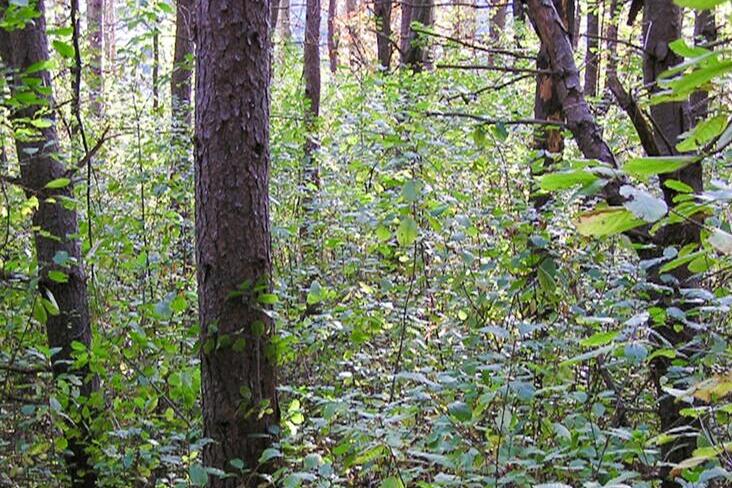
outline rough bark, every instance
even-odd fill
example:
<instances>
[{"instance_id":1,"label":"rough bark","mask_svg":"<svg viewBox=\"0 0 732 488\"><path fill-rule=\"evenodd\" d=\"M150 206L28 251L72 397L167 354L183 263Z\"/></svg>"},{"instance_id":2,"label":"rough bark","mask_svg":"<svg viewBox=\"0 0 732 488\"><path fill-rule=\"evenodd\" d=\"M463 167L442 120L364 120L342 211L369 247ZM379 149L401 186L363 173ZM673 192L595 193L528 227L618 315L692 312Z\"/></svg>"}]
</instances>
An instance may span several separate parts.
<instances>
[{"instance_id":1,"label":"rough bark","mask_svg":"<svg viewBox=\"0 0 732 488\"><path fill-rule=\"evenodd\" d=\"M380 66L385 70L389 69L392 54L391 35L391 22L392 0L375 0L374 6L374 10L376 21L376 25L377 55Z\"/></svg>"},{"instance_id":2,"label":"rough bark","mask_svg":"<svg viewBox=\"0 0 732 488\"><path fill-rule=\"evenodd\" d=\"M280 34L283 41L289 41L292 35L291 31L290 12L290 0L280 0ZM270 0L276 2L279 0Z\"/></svg>"},{"instance_id":3,"label":"rough bark","mask_svg":"<svg viewBox=\"0 0 732 488\"><path fill-rule=\"evenodd\" d=\"M104 4L103 0L87 0L87 36L89 48L89 53L88 62L91 72L87 80L90 90L91 113L96 114L100 113L101 103L101 97L103 93L103 60L104 50L103 48Z\"/></svg>"},{"instance_id":4,"label":"rough bark","mask_svg":"<svg viewBox=\"0 0 732 488\"><path fill-rule=\"evenodd\" d=\"M425 38L416 32L408 25L407 43L406 48L402 53L402 64L407 66L416 72L420 71L430 66L430 51ZM426 27L431 27L434 20L434 4L433 0L413 0L411 8L411 22L416 22Z\"/></svg>"},{"instance_id":5,"label":"rough bark","mask_svg":"<svg viewBox=\"0 0 732 488\"><path fill-rule=\"evenodd\" d=\"M703 10L695 13L694 36L696 44L709 44L717 40L717 30L714 10ZM708 97L706 91L701 90L692 94L690 99L693 123L695 124L702 120L707 116L708 108Z\"/></svg>"},{"instance_id":6,"label":"rough bark","mask_svg":"<svg viewBox=\"0 0 732 488\"><path fill-rule=\"evenodd\" d=\"M242 459L249 468L255 468L263 450L272 444L280 420L276 391L276 360L270 347L274 324L261 304L261 295L271 289L271 242L269 216L269 126L271 63L270 2L250 0L232 3L226 0L200 0L198 6L196 46L198 55L196 78L196 200L197 272L201 334L202 401L205 436L215 440L203 450L203 464L231 471L230 459ZM211 476L208 487L240 487L243 481L235 477L224 479ZM260 481L254 476L247 478L250 487Z\"/></svg>"},{"instance_id":7,"label":"rough bark","mask_svg":"<svg viewBox=\"0 0 732 488\"><path fill-rule=\"evenodd\" d=\"M506 26L507 4L504 0L492 0L492 13L489 26L490 40L493 47L498 47L500 44L501 38Z\"/></svg>"},{"instance_id":8,"label":"rough bark","mask_svg":"<svg viewBox=\"0 0 732 488\"><path fill-rule=\"evenodd\" d=\"M194 6L194 0L177 0L176 7L176 23L173 66L171 78L171 93L172 125L175 133L185 134L189 132L191 124L191 112L192 72L188 62L194 51L194 19L195 15Z\"/></svg>"},{"instance_id":9,"label":"rough bark","mask_svg":"<svg viewBox=\"0 0 732 488\"><path fill-rule=\"evenodd\" d=\"M400 31L400 37L399 50L401 54L400 62L403 66L405 63L405 54L409 47L410 37L410 26L412 18L412 5L411 1L404 1L400 3L401 8Z\"/></svg>"},{"instance_id":10,"label":"rough bark","mask_svg":"<svg viewBox=\"0 0 732 488\"><path fill-rule=\"evenodd\" d=\"M113 75L115 73L116 53L116 29L115 0L104 0L103 29L103 42L105 54L104 67L106 72Z\"/></svg>"},{"instance_id":11,"label":"rough bark","mask_svg":"<svg viewBox=\"0 0 732 488\"><path fill-rule=\"evenodd\" d=\"M271 0L270 10L271 8L270 23L270 29L269 31L271 36L273 37L277 29L277 24L278 24L280 8L278 0Z\"/></svg>"},{"instance_id":12,"label":"rough bark","mask_svg":"<svg viewBox=\"0 0 732 488\"><path fill-rule=\"evenodd\" d=\"M643 9L643 29L646 46L643 62L644 82L652 85L651 92L661 90L655 83L661 73L683 60L668 47L669 42L682 37L682 9L671 0L646 0ZM675 146L681 134L691 127L690 108L688 102L669 102L650 106L650 111L656 135L656 143L662 156L676 154ZM659 399L657 408L662 431L666 432L674 428L693 425L691 421L680 413L683 406L662 390L662 378L666 378L673 384L675 379L669 371L671 361L667 358L656 358L652 363L652 373ZM700 227L692 223L684 223L668 227L652 257L659 256L666 246L674 245L678 248L690 243L698 243L700 239ZM673 179L682 181L699 193L702 189L702 164L694 164L673 173L660 175L661 186L666 202L671 208L676 192L664 185L665 180ZM661 455L665 462L675 464L691 456L697 441L692 437L681 437L661 446ZM685 346L693 337L693 331L682 327L680 331L674 329L674 323L657 328L658 333L674 347L684 350ZM669 478L669 468L663 467L660 474L664 479L661 486L667 488L680 486ZM687 280L691 274L684 265L670 273L679 280ZM652 271L650 280L661 283L659 272ZM682 303L677 303L673 306L685 307Z\"/></svg>"},{"instance_id":13,"label":"rough bark","mask_svg":"<svg viewBox=\"0 0 732 488\"><path fill-rule=\"evenodd\" d=\"M68 365L72 355L72 342L77 341L88 347L91 343L91 332L86 283L79 242L74 236L78 235L77 215L75 211L64 206L62 200L73 197L72 186L55 189L45 188L50 181L67 176L66 168L55 155L60 150L53 111L46 111L44 106L26 106L12 113L13 124L23 124L22 119L33 119L39 110L44 110L43 117L53 122L50 126L41 130L37 138L15 140L20 168L20 182L28 197L36 196L40 205L33 215L34 236L39 272L38 292L45 298L50 293L58 305L59 315L49 315L45 324L49 347L60 349L52 358L54 376L73 374L79 378L81 395L87 398L98 390L98 379L90 374L87 366L79 370L71 370ZM32 65L48 60L48 53L43 0L36 3L41 15L23 28L7 32L0 28L0 55L4 63L16 73L9 78L11 89L14 93L30 90L23 87L20 74ZM96 476L89 456L84 448L91 444L91 434L85 427L90 419L83 419L79 434L68 438L68 454L66 458L72 487L92 487L96 485ZM31 76L40 81L42 86L51 88L51 78L48 71L42 69ZM64 272L68 278L64 284L49 278L51 270ZM53 261L56 256L68 256L70 264L63 266ZM51 95L37 93L49 105L54 104ZM8 0L0 0L0 11L8 7Z\"/></svg>"},{"instance_id":14,"label":"rough bark","mask_svg":"<svg viewBox=\"0 0 732 488\"><path fill-rule=\"evenodd\" d=\"M327 29L327 36L329 60L329 67L331 72L334 73L337 71L338 61L338 35L336 31L336 26L337 0L329 0L328 6Z\"/></svg>"},{"instance_id":15,"label":"rough bark","mask_svg":"<svg viewBox=\"0 0 732 488\"><path fill-rule=\"evenodd\" d=\"M303 76L305 83L305 96L306 104L304 117L306 126L303 173L304 177L303 185L305 189L303 199L303 206L306 211L310 210L314 192L319 186L319 174L317 162L315 156L318 148L317 119L319 115L321 91L320 55L319 48L320 26L321 19L320 6L320 0L307 0L306 7L306 21L304 39L304 53Z\"/></svg>"},{"instance_id":16,"label":"rough bark","mask_svg":"<svg viewBox=\"0 0 732 488\"><path fill-rule=\"evenodd\" d=\"M599 5L596 0L588 4L587 13L587 21L586 44L585 63L584 92L585 96L596 96L598 89L599 57L598 49L599 47Z\"/></svg>"},{"instance_id":17,"label":"rough bark","mask_svg":"<svg viewBox=\"0 0 732 488\"><path fill-rule=\"evenodd\" d=\"M617 72L617 61L618 63L617 46L618 26L622 8L622 4L619 5L618 0L611 0L610 2L606 44L607 60L607 65L606 72L608 80L612 77L616 76Z\"/></svg>"},{"instance_id":18,"label":"rough bark","mask_svg":"<svg viewBox=\"0 0 732 488\"><path fill-rule=\"evenodd\" d=\"M364 56L361 50L361 43L357 24L358 6L357 0L346 0L346 29L348 33L349 41L349 62L351 67L355 68L360 65L364 65Z\"/></svg>"},{"instance_id":19,"label":"rough bark","mask_svg":"<svg viewBox=\"0 0 732 488\"><path fill-rule=\"evenodd\" d=\"M560 122L563 120L562 103L558 91L559 77L550 74L540 73L537 77L534 110L535 118ZM539 128L535 135L534 142L534 148L541 153L542 164L534 172L535 177L542 174L556 162L556 158L560 157L564 149L564 140L561 128L547 126ZM574 37L572 30L574 23L574 0L554 0L554 6L563 24L570 27L569 35L570 40ZM542 40L536 62L537 70L547 72L552 68L548 51L549 47ZM535 196L533 203L536 208L541 208L549 199L547 195Z\"/></svg>"}]
</instances>

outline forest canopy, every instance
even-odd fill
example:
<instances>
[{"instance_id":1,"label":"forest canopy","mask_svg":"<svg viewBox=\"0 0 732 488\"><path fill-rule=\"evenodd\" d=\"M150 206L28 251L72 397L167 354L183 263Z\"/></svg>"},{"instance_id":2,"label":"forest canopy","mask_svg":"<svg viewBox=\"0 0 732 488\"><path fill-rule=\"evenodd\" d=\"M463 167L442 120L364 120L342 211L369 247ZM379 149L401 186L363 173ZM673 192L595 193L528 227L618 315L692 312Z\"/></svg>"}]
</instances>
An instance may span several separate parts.
<instances>
[{"instance_id":1,"label":"forest canopy","mask_svg":"<svg viewBox=\"0 0 732 488\"><path fill-rule=\"evenodd\" d=\"M732 486L732 5L723 0L238 0L0 0L0 487L338 487L714 488Z\"/></svg>"}]
</instances>

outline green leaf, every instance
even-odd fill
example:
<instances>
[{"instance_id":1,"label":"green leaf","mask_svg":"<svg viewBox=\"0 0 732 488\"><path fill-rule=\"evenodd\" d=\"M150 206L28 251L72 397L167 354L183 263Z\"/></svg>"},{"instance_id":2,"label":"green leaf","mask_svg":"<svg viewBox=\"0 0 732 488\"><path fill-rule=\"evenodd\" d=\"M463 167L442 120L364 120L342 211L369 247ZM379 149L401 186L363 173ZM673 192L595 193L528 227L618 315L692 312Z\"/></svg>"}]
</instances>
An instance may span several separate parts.
<instances>
[{"instance_id":1,"label":"green leaf","mask_svg":"<svg viewBox=\"0 0 732 488\"><path fill-rule=\"evenodd\" d=\"M708 50L700 47L693 46L689 46L684 39L678 39L669 43L669 48L675 53L685 58L694 58L708 53Z\"/></svg>"},{"instance_id":2,"label":"green leaf","mask_svg":"<svg viewBox=\"0 0 732 488\"><path fill-rule=\"evenodd\" d=\"M259 463L264 464L273 459L277 458L282 457L282 453L278 449L274 448L266 448L262 453L259 459Z\"/></svg>"},{"instance_id":3,"label":"green leaf","mask_svg":"<svg viewBox=\"0 0 732 488\"><path fill-rule=\"evenodd\" d=\"M234 458L229 461L229 464L233 467L238 470L243 470L245 465L244 461L238 458Z\"/></svg>"},{"instance_id":4,"label":"green leaf","mask_svg":"<svg viewBox=\"0 0 732 488\"><path fill-rule=\"evenodd\" d=\"M594 347L603 345L607 344L611 342L619 335L619 331L611 331L607 332L603 332L597 333L588 338L587 338L579 342L581 345L587 347Z\"/></svg>"},{"instance_id":5,"label":"green leaf","mask_svg":"<svg viewBox=\"0 0 732 488\"><path fill-rule=\"evenodd\" d=\"M53 40L52 44L55 50L64 58L70 58L74 57L75 53L74 48L69 44L65 42L58 40Z\"/></svg>"},{"instance_id":6,"label":"green leaf","mask_svg":"<svg viewBox=\"0 0 732 488\"><path fill-rule=\"evenodd\" d=\"M417 239L418 233L418 227L416 221L410 216L406 216L402 218L396 234L397 240L401 246L409 246Z\"/></svg>"},{"instance_id":7,"label":"green leaf","mask_svg":"<svg viewBox=\"0 0 732 488\"><path fill-rule=\"evenodd\" d=\"M402 190L402 196L406 202L411 203L415 202L419 199L421 187L421 183L417 180L409 180L403 185Z\"/></svg>"},{"instance_id":8,"label":"green leaf","mask_svg":"<svg viewBox=\"0 0 732 488\"><path fill-rule=\"evenodd\" d=\"M624 185L619 189L620 194L625 197L631 199L623 203L625 208L631 211L636 217L640 218L649 223L656 222L666 215L668 208L667 204L662 200L645 191L641 190L629 185Z\"/></svg>"},{"instance_id":9,"label":"green leaf","mask_svg":"<svg viewBox=\"0 0 732 488\"><path fill-rule=\"evenodd\" d=\"M719 115L703 121L696 125L694 128L684 140L676 145L676 149L681 152L689 152L703 146L722 133L728 124L727 117L723 115Z\"/></svg>"},{"instance_id":10,"label":"green leaf","mask_svg":"<svg viewBox=\"0 0 732 488\"><path fill-rule=\"evenodd\" d=\"M732 255L732 235L720 229L715 229L709 237L708 240L709 244L719 251L724 254Z\"/></svg>"},{"instance_id":11,"label":"green leaf","mask_svg":"<svg viewBox=\"0 0 732 488\"><path fill-rule=\"evenodd\" d=\"M585 170L576 169L572 170L550 173L544 175L539 178L539 185L542 190L549 191L561 190L570 188L579 185L585 186L594 182L599 178L597 176Z\"/></svg>"},{"instance_id":12,"label":"green leaf","mask_svg":"<svg viewBox=\"0 0 732 488\"><path fill-rule=\"evenodd\" d=\"M640 219L627 209L620 207L608 207L602 209L594 210L580 215L576 222L576 226L580 234L587 236L601 237L614 235L634 228L644 224L644 220Z\"/></svg>"},{"instance_id":13,"label":"green leaf","mask_svg":"<svg viewBox=\"0 0 732 488\"><path fill-rule=\"evenodd\" d=\"M268 305L272 305L276 304L278 300L276 295L271 293L266 293L259 295L258 301L262 304Z\"/></svg>"},{"instance_id":14,"label":"green leaf","mask_svg":"<svg viewBox=\"0 0 732 488\"><path fill-rule=\"evenodd\" d=\"M58 189L63 188L69 185L71 181L69 178L62 177L49 181L45 186L45 188L50 189Z\"/></svg>"},{"instance_id":15,"label":"green leaf","mask_svg":"<svg viewBox=\"0 0 732 488\"><path fill-rule=\"evenodd\" d=\"M381 481L379 488L404 488L404 485L398 477L392 476Z\"/></svg>"},{"instance_id":16,"label":"green leaf","mask_svg":"<svg viewBox=\"0 0 732 488\"><path fill-rule=\"evenodd\" d=\"M198 464L194 464L190 466L188 471L191 483L195 486L206 486L208 482L208 473L202 465Z\"/></svg>"},{"instance_id":17,"label":"green leaf","mask_svg":"<svg viewBox=\"0 0 732 488\"><path fill-rule=\"evenodd\" d=\"M664 85L672 90L674 95L687 95L693 91L701 87L712 80L723 75L732 70L732 61L726 61L713 63L707 66L696 69L685 75L679 78L675 78Z\"/></svg>"},{"instance_id":18,"label":"green leaf","mask_svg":"<svg viewBox=\"0 0 732 488\"><path fill-rule=\"evenodd\" d=\"M472 410L469 405L464 402L460 401L456 401L448 405L448 410L449 414L461 422L469 422L472 418Z\"/></svg>"},{"instance_id":19,"label":"green leaf","mask_svg":"<svg viewBox=\"0 0 732 488\"><path fill-rule=\"evenodd\" d=\"M663 156L661 157L652 157L634 158L626 162L623 166L623 170L627 173L640 179L646 181L653 175L669 173L679 170L695 162L698 158L690 156Z\"/></svg>"},{"instance_id":20,"label":"green leaf","mask_svg":"<svg viewBox=\"0 0 732 488\"><path fill-rule=\"evenodd\" d=\"M610 344L605 346L574 357L570 359L564 361L560 363L560 366L567 366L579 363L594 358L612 351L614 347L614 344Z\"/></svg>"},{"instance_id":21,"label":"green leaf","mask_svg":"<svg viewBox=\"0 0 732 488\"><path fill-rule=\"evenodd\" d=\"M41 324L45 324L47 320L47 313L41 299L37 299L33 306L33 318Z\"/></svg>"},{"instance_id":22,"label":"green leaf","mask_svg":"<svg viewBox=\"0 0 732 488\"><path fill-rule=\"evenodd\" d=\"M693 188L685 183L681 182L682 181L672 179L664 180L664 186L675 191L679 193L693 193Z\"/></svg>"},{"instance_id":23,"label":"green leaf","mask_svg":"<svg viewBox=\"0 0 732 488\"><path fill-rule=\"evenodd\" d=\"M170 307L172 311L180 313L186 310L187 306L187 302L185 298L181 295L177 295L170 303Z\"/></svg>"},{"instance_id":24,"label":"green leaf","mask_svg":"<svg viewBox=\"0 0 732 488\"><path fill-rule=\"evenodd\" d=\"M314 280L311 284L308 291L307 298L307 305L314 305L322 301L323 297L323 291L321 286L317 280Z\"/></svg>"},{"instance_id":25,"label":"green leaf","mask_svg":"<svg viewBox=\"0 0 732 488\"><path fill-rule=\"evenodd\" d=\"M55 270L50 270L48 273L48 277L53 281L59 283L64 283L68 282L69 278L67 274L61 271Z\"/></svg>"},{"instance_id":26,"label":"green leaf","mask_svg":"<svg viewBox=\"0 0 732 488\"><path fill-rule=\"evenodd\" d=\"M690 8L696 10L708 10L712 9L717 6L729 1L730 0L673 0L678 6Z\"/></svg>"}]
</instances>

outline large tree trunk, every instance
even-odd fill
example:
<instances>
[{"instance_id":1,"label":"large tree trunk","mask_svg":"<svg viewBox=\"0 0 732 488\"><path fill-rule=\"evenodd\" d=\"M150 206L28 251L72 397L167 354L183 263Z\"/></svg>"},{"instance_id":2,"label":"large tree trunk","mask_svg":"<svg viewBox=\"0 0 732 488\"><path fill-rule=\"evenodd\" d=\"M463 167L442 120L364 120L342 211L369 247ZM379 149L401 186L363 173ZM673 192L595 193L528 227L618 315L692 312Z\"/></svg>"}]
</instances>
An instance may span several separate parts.
<instances>
[{"instance_id":1,"label":"large tree trunk","mask_svg":"<svg viewBox=\"0 0 732 488\"><path fill-rule=\"evenodd\" d=\"M391 0L375 0L374 9L376 19L377 53L380 66L384 71L389 69L392 52L391 37L391 18L392 4Z\"/></svg>"},{"instance_id":2,"label":"large tree trunk","mask_svg":"<svg viewBox=\"0 0 732 488\"><path fill-rule=\"evenodd\" d=\"M103 31L103 42L105 54L104 66L106 71L113 76L115 72L116 52L116 39L115 0L104 0Z\"/></svg>"},{"instance_id":3,"label":"large tree trunk","mask_svg":"<svg viewBox=\"0 0 732 488\"><path fill-rule=\"evenodd\" d=\"M705 10L696 12L694 28L695 44L708 44L714 42L717 38L717 30L714 10ZM706 91L701 90L692 94L690 100L693 123L697 123L707 116L708 108L708 97Z\"/></svg>"},{"instance_id":4,"label":"large tree trunk","mask_svg":"<svg viewBox=\"0 0 732 488\"><path fill-rule=\"evenodd\" d=\"M292 35L291 31L290 12L290 0L280 0L280 28L281 36L283 41L289 41ZM270 0L273 2L277 2L279 0Z\"/></svg>"},{"instance_id":5,"label":"large tree trunk","mask_svg":"<svg viewBox=\"0 0 732 488\"><path fill-rule=\"evenodd\" d=\"M189 58L193 55L194 47L194 21L195 15L194 0L177 0L176 9L176 23L173 66L173 71L171 77L171 89L172 123L175 133L188 134L191 124L191 111L192 73L189 63Z\"/></svg>"},{"instance_id":6,"label":"large tree trunk","mask_svg":"<svg viewBox=\"0 0 732 488\"><path fill-rule=\"evenodd\" d=\"M598 10L599 6L597 0L588 4L587 9L586 53L585 58L584 96L596 96L598 88L599 58L598 48L599 46L599 14Z\"/></svg>"},{"instance_id":7,"label":"large tree trunk","mask_svg":"<svg viewBox=\"0 0 732 488\"><path fill-rule=\"evenodd\" d=\"M87 0L87 35L89 46L89 64L91 71L91 75L87 80L90 90L91 113L96 114L100 113L101 103L101 97L103 93L103 58L104 52L103 47L104 5L103 0Z\"/></svg>"},{"instance_id":8,"label":"large tree trunk","mask_svg":"<svg viewBox=\"0 0 732 488\"><path fill-rule=\"evenodd\" d=\"M230 459L242 459L251 470L255 468L263 451L272 444L279 422L279 410L276 391L276 360L269 346L274 326L261 296L271 290L271 242L269 216L269 126L271 63L270 2L258 0L231 2L224 0L199 0L196 43L198 58L196 77L196 221L199 309L201 328L202 401L205 436L215 441L206 445L203 452L203 464L231 471ZM224 479L211 476L208 487L233 487L241 485L242 480L235 477ZM249 486L259 481L254 476L249 478Z\"/></svg>"},{"instance_id":9,"label":"large tree trunk","mask_svg":"<svg viewBox=\"0 0 732 488\"><path fill-rule=\"evenodd\" d=\"M79 243L74 236L78 234L77 213L63 204L65 199L74 198L71 185L56 189L46 188L49 182L68 176L66 168L56 156L59 146L55 122L48 127L41 130L37 139L16 139L16 146L20 167L20 182L28 197L35 196L39 203L33 215L34 236L39 272L38 290L42 297L51 294L55 300L59 311L57 315L49 315L45 324L49 347L60 351L51 357L54 375L75 374L78 378L81 396L87 398L99 389L98 379L89 373L88 365L79 370L70 370L69 365L72 355L72 343L77 341L89 348L91 341L91 332L86 283ZM39 0L37 6L41 15L23 28L7 32L0 27L0 55L4 63L16 73L9 81L13 93L28 92L28 88L22 86L22 73L34 64L48 60L48 53L43 0ZM84 448L91 444L91 435L87 428L91 419L77 417L80 413L69 412L78 422L80 433L67 437L69 453L66 458L73 487L92 487L96 485L96 478L90 458ZM27 129L27 120L35 118L36 111L45 107L36 105L24 107L12 113L13 122ZM45 68L32 74L50 91L52 78ZM64 283L50 278L50 271L63 272L67 278ZM52 106L53 101L48 93L39 91L35 94ZM44 111L43 117L53 121L53 111ZM0 0L0 7L4 10L8 5L7 0Z\"/></svg>"},{"instance_id":10,"label":"large tree trunk","mask_svg":"<svg viewBox=\"0 0 732 488\"><path fill-rule=\"evenodd\" d=\"M304 117L305 121L305 144L304 151L303 180L304 194L302 200L303 207L306 212L311 210L313 195L320 185L318 165L315 157L318 148L317 119L319 115L321 92L320 54L319 45L321 16L320 7L320 0L307 0L306 7L306 21L304 37L304 54L303 75L305 82L305 96L306 104ZM305 225L301 229L301 235L307 230Z\"/></svg>"},{"instance_id":11,"label":"large tree trunk","mask_svg":"<svg viewBox=\"0 0 732 488\"><path fill-rule=\"evenodd\" d=\"M402 64L408 66L416 72L420 71L430 66L430 49L424 36L420 36L408 25L407 45L402 54ZM411 22L416 22L426 27L431 27L434 20L434 4L433 0L412 0L411 15Z\"/></svg>"},{"instance_id":12,"label":"large tree trunk","mask_svg":"<svg viewBox=\"0 0 732 488\"><path fill-rule=\"evenodd\" d=\"M331 73L335 73L337 71L338 61L338 37L335 24L337 9L337 0L329 0L328 6L327 29L327 36L329 60L329 66Z\"/></svg>"},{"instance_id":13,"label":"large tree trunk","mask_svg":"<svg viewBox=\"0 0 732 488\"><path fill-rule=\"evenodd\" d=\"M401 54L400 62L403 66L405 63L405 54L409 47L410 39L410 26L412 19L412 0L407 1L403 1L400 3L401 7L400 33L399 50Z\"/></svg>"}]
</instances>

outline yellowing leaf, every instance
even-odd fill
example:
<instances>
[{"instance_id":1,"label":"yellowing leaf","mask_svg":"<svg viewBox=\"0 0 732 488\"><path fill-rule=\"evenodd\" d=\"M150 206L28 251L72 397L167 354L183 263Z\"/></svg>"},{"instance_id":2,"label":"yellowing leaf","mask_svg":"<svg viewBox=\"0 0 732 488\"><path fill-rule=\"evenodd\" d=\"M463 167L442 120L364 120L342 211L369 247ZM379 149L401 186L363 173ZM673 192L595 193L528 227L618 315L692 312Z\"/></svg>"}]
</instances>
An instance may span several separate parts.
<instances>
[{"instance_id":1,"label":"yellowing leaf","mask_svg":"<svg viewBox=\"0 0 732 488\"><path fill-rule=\"evenodd\" d=\"M637 217L627 209L620 207L610 207L596 210L594 210L580 215L575 224L580 234L587 236L602 237L618 234L644 224L644 220Z\"/></svg>"}]
</instances>

